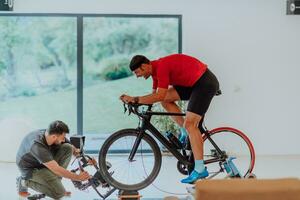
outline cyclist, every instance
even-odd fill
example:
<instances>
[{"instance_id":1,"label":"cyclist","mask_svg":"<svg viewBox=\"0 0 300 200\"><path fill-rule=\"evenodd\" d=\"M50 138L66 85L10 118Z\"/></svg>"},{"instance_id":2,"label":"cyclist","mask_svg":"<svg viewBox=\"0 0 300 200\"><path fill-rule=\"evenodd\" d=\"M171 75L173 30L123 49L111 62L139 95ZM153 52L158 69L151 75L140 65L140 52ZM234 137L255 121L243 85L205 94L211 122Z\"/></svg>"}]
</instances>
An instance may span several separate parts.
<instances>
[{"instance_id":1,"label":"cyclist","mask_svg":"<svg viewBox=\"0 0 300 200\"><path fill-rule=\"evenodd\" d=\"M198 125L201 119L207 111L211 101L219 89L219 82L213 73L208 69L207 65L194 57L182 54L174 54L151 61L143 55L135 55L132 59L129 66L138 78L143 77L147 80L151 75L153 82L153 89L152 94L133 97L126 94L121 95L120 99L125 102L130 103L152 104L160 101L166 111L171 112L181 112L181 110L175 102L179 100L189 100L187 108L186 117L178 116L172 116L173 120L180 126L181 134L180 141L184 142L187 133L190 140L193 153L194 153L195 165L194 169L190 175L181 181L183 183L194 183L196 180L204 178L208 176L208 171L204 165L203 156L203 140Z\"/></svg>"}]
</instances>

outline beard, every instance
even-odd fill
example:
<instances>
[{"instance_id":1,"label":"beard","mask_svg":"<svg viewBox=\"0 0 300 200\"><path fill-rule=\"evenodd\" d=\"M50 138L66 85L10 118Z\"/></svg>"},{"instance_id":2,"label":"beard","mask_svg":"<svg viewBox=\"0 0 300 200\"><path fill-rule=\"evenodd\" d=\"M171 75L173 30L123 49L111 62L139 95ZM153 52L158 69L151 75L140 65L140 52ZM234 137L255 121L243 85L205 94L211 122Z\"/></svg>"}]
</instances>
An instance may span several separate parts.
<instances>
[{"instance_id":1,"label":"beard","mask_svg":"<svg viewBox=\"0 0 300 200\"><path fill-rule=\"evenodd\" d=\"M144 78L146 80L151 76L149 75L145 75Z\"/></svg>"},{"instance_id":2,"label":"beard","mask_svg":"<svg viewBox=\"0 0 300 200\"><path fill-rule=\"evenodd\" d=\"M62 143L62 141L57 141L59 140L55 141L55 143L53 144L57 145L61 145Z\"/></svg>"}]
</instances>

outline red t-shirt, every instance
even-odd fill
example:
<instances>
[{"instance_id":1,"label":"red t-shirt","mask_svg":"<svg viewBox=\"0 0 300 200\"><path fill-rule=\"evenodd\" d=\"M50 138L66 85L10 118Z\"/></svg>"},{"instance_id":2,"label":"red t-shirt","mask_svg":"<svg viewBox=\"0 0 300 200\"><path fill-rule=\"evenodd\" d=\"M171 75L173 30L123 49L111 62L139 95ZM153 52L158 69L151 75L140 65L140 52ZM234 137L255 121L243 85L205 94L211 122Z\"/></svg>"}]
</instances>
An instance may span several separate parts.
<instances>
[{"instance_id":1,"label":"red t-shirt","mask_svg":"<svg viewBox=\"0 0 300 200\"><path fill-rule=\"evenodd\" d=\"M193 86L196 81L203 75L207 68L207 65L195 58L187 55L181 54L173 54L168 56L161 58L157 60L151 61L152 69L153 89L162 88L167 89L169 85L172 85L189 87Z\"/></svg>"}]
</instances>

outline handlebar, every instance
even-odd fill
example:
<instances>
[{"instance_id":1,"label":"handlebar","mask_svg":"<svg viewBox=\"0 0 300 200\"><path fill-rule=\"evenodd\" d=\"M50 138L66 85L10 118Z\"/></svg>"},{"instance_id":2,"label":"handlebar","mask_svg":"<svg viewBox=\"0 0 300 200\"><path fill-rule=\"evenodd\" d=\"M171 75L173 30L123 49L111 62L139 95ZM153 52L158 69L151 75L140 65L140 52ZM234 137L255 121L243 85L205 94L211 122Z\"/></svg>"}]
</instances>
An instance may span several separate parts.
<instances>
[{"instance_id":1,"label":"handlebar","mask_svg":"<svg viewBox=\"0 0 300 200\"><path fill-rule=\"evenodd\" d=\"M125 114L128 110L128 115L132 114L131 113L135 114L140 117L145 117L145 115L146 113L151 111L153 104L145 104L131 103L127 103L123 102L124 112ZM147 106L147 110L146 112L142 111L139 110L140 105L141 106Z\"/></svg>"},{"instance_id":2,"label":"handlebar","mask_svg":"<svg viewBox=\"0 0 300 200\"><path fill-rule=\"evenodd\" d=\"M175 116L183 116L187 115L184 113L180 113L162 112L157 112L151 111L153 104L145 104L127 103L123 102L124 112L125 114L128 110L128 115L130 115L132 113L136 114L138 116L143 118L148 117L152 115L158 115ZM145 111L140 111L139 108L141 106L146 106L147 108L147 110Z\"/></svg>"}]
</instances>

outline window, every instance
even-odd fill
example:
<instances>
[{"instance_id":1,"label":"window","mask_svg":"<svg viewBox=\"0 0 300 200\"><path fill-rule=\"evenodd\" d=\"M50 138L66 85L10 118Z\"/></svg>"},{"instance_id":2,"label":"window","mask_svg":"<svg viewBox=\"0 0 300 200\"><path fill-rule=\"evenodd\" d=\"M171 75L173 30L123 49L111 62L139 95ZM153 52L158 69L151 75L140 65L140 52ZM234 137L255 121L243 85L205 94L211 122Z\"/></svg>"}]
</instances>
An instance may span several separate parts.
<instances>
[{"instance_id":1,"label":"window","mask_svg":"<svg viewBox=\"0 0 300 200\"><path fill-rule=\"evenodd\" d=\"M1 124L11 123L17 125L20 123L27 123L34 128L46 128L51 121L58 119L65 121L69 125L71 129L76 130L76 116L77 112L76 101L76 94L77 86L76 82L77 74L76 47L77 49L76 28L76 18L62 17L1 16L0 19L0 117Z\"/></svg>"},{"instance_id":2,"label":"window","mask_svg":"<svg viewBox=\"0 0 300 200\"><path fill-rule=\"evenodd\" d=\"M178 53L179 49L179 43L178 36L179 24L177 18L114 17L85 17L83 20L83 40L84 42L83 49L84 54L83 69L83 132L87 138L87 148L95 150L99 150L100 144L107 136L116 131L125 128L136 128L139 120L134 116L123 115L123 105L119 99L119 96L124 93L136 95L148 94L152 92L152 80L150 77L146 82L143 78L138 79L131 73L128 67L130 60L134 55L139 54L145 55L150 59L155 59L173 53Z\"/></svg>"},{"instance_id":3,"label":"window","mask_svg":"<svg viewBox=\"0 0 300 200\"><path fill-rule=\"evenodd\" d=\"M137 118L128 116L123 114L123 106L118 97L123 93L142 95L151 92L151 78L147 81L135 78L128 68L131 57L137 54L143 54L150 59L154 59L181 51L181 17L176 15L92 15L86 14L82 15L68 14L0 14L0 128L6 123L28 123L34 128L46 128L51 121L58 119L66 122L70 127L72 133L86 134L87 138L86 149L99 150L100 143L97 139L105 137L118 129L137 126Z\"/></svg>"}]
</instances>

